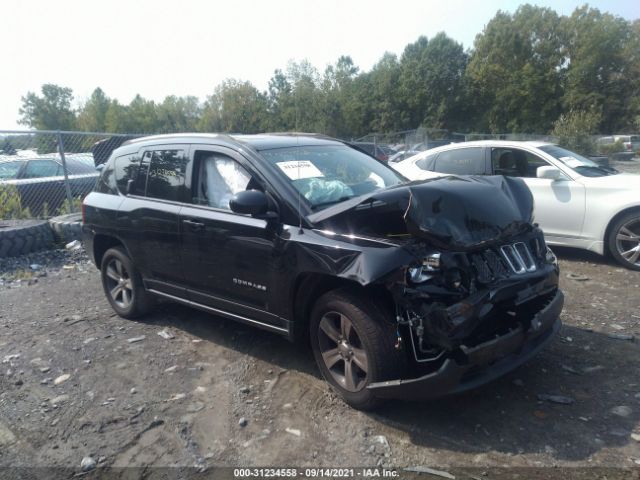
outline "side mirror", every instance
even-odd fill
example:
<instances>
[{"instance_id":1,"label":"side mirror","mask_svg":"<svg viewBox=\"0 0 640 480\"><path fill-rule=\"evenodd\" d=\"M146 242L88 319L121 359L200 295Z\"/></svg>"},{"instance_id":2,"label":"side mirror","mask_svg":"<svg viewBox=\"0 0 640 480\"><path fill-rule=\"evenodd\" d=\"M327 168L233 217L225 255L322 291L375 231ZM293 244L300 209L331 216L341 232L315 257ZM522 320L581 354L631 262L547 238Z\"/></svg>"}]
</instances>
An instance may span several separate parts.
<instances>
[{"instance_id":1,"label":"side mirror","mask_svg":"<svg viewBox=\"0 0 640 480\"><path fill-rule=\"evenodd\" d=\"M229 202L230 209L235 213L244 214L248 214L254 216L262 216L268 213L268 198L264 192L257 190L246 190L239 192L232 197Z\"/></svg>"},{"instance_id":2,"label":"side mirror","mask_svg":"<svg viewBox=\"0 0 640 480\"><path fill-rule=\"evenodd\" d=\"M563 174L557 167L551 166L543 166L537 168L536 173L537 178L554 180L558 180L563 178Z\"/></svg>"}]
</instances>

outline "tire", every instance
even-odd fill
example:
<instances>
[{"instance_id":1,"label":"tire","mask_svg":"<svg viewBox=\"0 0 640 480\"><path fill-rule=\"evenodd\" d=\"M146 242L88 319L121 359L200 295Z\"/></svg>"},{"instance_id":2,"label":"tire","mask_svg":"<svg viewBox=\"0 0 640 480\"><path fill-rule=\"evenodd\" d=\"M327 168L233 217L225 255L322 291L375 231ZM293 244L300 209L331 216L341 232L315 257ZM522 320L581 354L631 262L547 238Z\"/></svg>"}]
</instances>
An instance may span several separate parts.
<instances>
[{"instance_id":1,"label":"tire","mask_svg":"<svg viewBox=\"0 0 640 480\"><path fill-rule=\"evenodd\" d=\"M54 242L53 235L50 226L46 221L36 220L7 220L5 221L0 221L0 258L18 256L44 249L51 248Z\"/></svg>"},{"instance_id":2,"label":"tire","mask_svg":"<svg viewBox=\"0 0 640 480\"><path fill-rule=\"evenodd\" d=\"M153 298L145 289L140 275L123 247L113 247L104 253L101 264L101 276L103 286L107 299L116 313L123 318L132 319L142 316L150 312L154 305Z\"/></svg>"},{"instance_id":3,"label":"tire","mask_svg":"<svg viewBox=\"0 0 640 480\"><path fill-rule=\"evenodd\" d=\"M357 293L348 289L341 289L326 293L317 301L313 309L310 321L310 340L315 359L324 378L344 401L354 408L361 410L373 410L385 402L377 397L366 387L371 383L399 378L406 364L403 353L395 348L396 338L395 330L385 317L384 312L373 303Z\"/></svg>"},{"instance_id":4,"label":"tire","mask_svg":"<svg viewBox=\"0 0 640 480\"><path fill-rule=\"evenodd\" d=\"M48 220L53 232L56 240L65 244L75 240L82 240L82 213L73 213L54 217Z\"/></svg>"},{"instance_id":5,"label":"tire","mask_svg":"<svg viewBox=\"0 0 640 480\"><path fill-rule=\"evenodd\" d=\"M616 220L609 232L607 243L609 251L616 261L628 269L640 271L640 211L633 211L622 216Z\"/></svg>"}]
</instances>

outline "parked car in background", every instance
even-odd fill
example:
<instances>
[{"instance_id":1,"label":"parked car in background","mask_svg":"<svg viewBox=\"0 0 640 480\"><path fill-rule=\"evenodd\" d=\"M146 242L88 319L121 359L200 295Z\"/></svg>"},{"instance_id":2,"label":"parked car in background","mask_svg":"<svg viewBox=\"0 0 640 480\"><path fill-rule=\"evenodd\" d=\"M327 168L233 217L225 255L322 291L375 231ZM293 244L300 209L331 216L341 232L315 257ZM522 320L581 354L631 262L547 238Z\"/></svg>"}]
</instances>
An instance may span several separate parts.
<instances>
[{"instance_id":1,"label":"parked car in background","mask_svg":"<svg viewBox=\"0 0 640 480\"><path fill-rule=\"evenodd\" d=\"M541 230L530 223L534 199L520 179L494 177L475 179L448 178L412 184L387 165L340 141L324 137L291 134L239 135L186 134L155 136L128 141L112 153L93 192L83 201L85 249L101 272L105 295L118 315L131 319L149 311L155 298L167 299L267 330L309 344L323 377L348 404L368 410L386 398L427 398L470 389L507 373L533 357L558 332L563 301L556 259L545 244Z\"/></svg>"},{"instance_id":2,"label":"parked car in background","mask_svg":"<svg viewBox=\"0 0 640 480\"><path fill-rule=\"evenodd\" d=\"M396 151L387 145L370 142L350 142L350 144L358 148L377 159L383 161L388 161L389 157L396 153Z\"/></svg>"},{"instance_id":3,"label":"parked car in background","mask_svg":"<svg viewBox=\"0 0 640 480\"><path fill-rule=\"evenodd\" d=\"M637 152L640 148L640 135L614 135L602 137L596 140L597 146L611 145L617 142L621 143L624 151L631 152Z\"/></svg>"},{"instance_id":4,"label":"parked car in background","mask_svg":"<svg viewBox=\"0 0 640 480\"><path fill-rule=\"evenodd\" d=\"M545 238L550 245L559 245L590 250L600 254L610 253L620 264L631 269L640 270L640 175L621 173L612 168L601 166L578 154L553 144L540 142L493 141L493 140L454 144L427 151L399 163L393 164L393 168L412 180L431 178L445 174L454 175L502 175L522 178L531 190L535 200L535 220L545 232Z\"/></svg>"},{"instance_id":5,"label":"parked car in background","mask_svg":"<svg viewBox=\"0 0 640 480\"><path fill-rule=\"evenodd\" d=\"M63 167L60 157L44 156L32 158L27 158L16 156L0 157L0 186L13 186L17 191L20 198L22 208L28 208L33 216L54 215L59 211L67 199ZM98 174L95 168L90 154L71 154L65 157L70 190L73 198L82 198L92 190L95 184Z\"/></svg>"}]
</instances>

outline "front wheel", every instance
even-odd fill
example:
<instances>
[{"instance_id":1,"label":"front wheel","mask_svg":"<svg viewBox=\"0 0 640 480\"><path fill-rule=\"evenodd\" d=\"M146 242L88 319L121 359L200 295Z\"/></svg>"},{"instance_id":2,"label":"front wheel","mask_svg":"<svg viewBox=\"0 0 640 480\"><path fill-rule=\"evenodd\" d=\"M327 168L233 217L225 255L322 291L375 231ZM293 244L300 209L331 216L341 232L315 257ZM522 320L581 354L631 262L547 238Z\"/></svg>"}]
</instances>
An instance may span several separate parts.
<instances>
[{"instance_id":1,"label":"front wheel","mask_svg":"<svg viewBox=\"0 0 640 480\"><path fill-rule=\"evenodd\" d=\"M310 328L311 343L315 359L324 378L345 402L357 409L368 410L375 408L382 403L367 387L371 383L399 378L404 364L402 352L395 349L396 338L395 330L379 309L364 297L348 290L336 290L323 295L316 303L312 313Z\"/></svg>"},{"instance_id":2,"label":"front wheel","mask_svg":"<svg viewBox=\"0 0 640 480\"><path fill-rule=\"evenodd\" d=\"M101 275L104 290L108 300L115 312L122 317L129 319L137 318L149 312L153 305L153 300L145 289L140 275L125 250L121 247L115 247L106 251L101 261Z\"/></svg>"},{"instance_id":3,"label":"front wheel","mask_svg":"<svg viewBox=\"0 0 640 480\"><path fill-rule=\"evenodd\" d=\"M616 261L627 268L635 270L640 270L640 212L633 212L622 216L617 220L610 230L608 241L609 250Z\"/></svg>"}]
</instances>

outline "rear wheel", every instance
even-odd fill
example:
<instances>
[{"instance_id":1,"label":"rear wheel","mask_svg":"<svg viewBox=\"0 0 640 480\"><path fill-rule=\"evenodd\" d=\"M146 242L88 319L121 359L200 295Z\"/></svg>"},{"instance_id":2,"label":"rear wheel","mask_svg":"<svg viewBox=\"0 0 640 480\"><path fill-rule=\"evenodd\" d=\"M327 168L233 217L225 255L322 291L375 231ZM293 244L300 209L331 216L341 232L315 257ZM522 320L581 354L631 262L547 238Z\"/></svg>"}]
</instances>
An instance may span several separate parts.
<instances>
[{"instance_id":1,"label":"rear wheel","mask_svg":"<svg viewBox=\"0 0 640 480\"><path fill-rule=\"evenodd\" d=\"M621 264L627 268L635 270L640 270L640 211L636 211L622 216L615 222L610 231L608 241L609 250L614 258Z\"/></svg>"},{"instance_id":2,"label":"rear wheel","mask_svg":"<svg viewBox=\"0 0 640 480\"><path fill-rule=\"evenodd\" d=\"M348 290L336 290L323 295L317 302L313 310L310 326L311 343L315 359L324 378L343 399L347 403L357 409L367 410L375 408L383 403L366 387L375 382L399 378L404 364L402 352L395 350L396 335L394 330L382 312L362 296Z\"/></svg>"},{"instance_id":3,"label":"rear wheel","mask_svg":"<svg viewBox=\"0 0 640 480\"><path fill-rule=\"evenodd\" d=\"M139 317L149 312L153 306L153 299L145 289L141 278L123 247L115 247L106 251L103 257L101 265L101 274L104 291L109 302L119 316L130 319Z\"/></svg>"}]
</instances>

